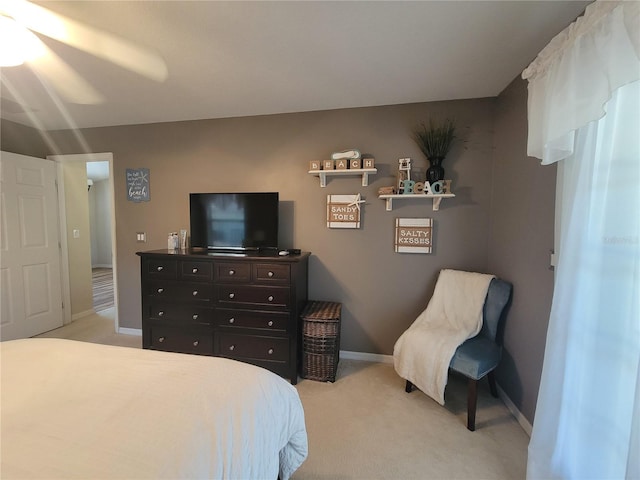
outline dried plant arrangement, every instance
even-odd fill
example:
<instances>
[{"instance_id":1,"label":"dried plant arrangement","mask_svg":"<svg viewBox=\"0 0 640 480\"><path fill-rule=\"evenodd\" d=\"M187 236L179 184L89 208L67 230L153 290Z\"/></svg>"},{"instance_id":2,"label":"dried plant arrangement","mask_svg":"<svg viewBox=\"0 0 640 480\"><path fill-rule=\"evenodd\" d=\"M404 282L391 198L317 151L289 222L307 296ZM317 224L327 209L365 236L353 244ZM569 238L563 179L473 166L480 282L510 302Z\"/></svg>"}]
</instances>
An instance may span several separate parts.
<instances>
[{"instance_id":1,"label":"dried plant arrangement","mask_svg":"<svg viewBox=\"0 0 640 480\"><path fill-rule=\"evenodd\" d=\"M414 132L414 139L423 153L430 162L435 158L443 159L448 153L455 138L455 125L454 120L448 119L439 124L430 118L428 125L421 123Z\"/></svg>"}]
</instances>

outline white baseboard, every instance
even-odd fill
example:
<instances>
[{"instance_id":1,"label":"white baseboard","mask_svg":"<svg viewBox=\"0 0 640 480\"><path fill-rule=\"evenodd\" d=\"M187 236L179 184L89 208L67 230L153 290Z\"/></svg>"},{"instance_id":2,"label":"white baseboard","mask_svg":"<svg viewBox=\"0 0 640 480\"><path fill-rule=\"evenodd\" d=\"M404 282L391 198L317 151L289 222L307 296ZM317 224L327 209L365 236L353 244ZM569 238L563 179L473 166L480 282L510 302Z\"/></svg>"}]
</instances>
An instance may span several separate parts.
<instances>
[{"instance_id":1,"label":"white baseboard","mask_svg":"<svg viewBox=\"0 0 640 480\"><path fill-rule=\"evenodd\" d=\"M123 327L119 327L117 333L122 334L136 336L142 336L142 330L140 329Z\"/></svg>"},{"instance_id":2,"label":"white baseboard","mask_svg":"<svg viewBox=\"0 0 640 480\"><path fill-rule=\"evenodd\" d=\"M74 314L70 317L72 322L78 319L92 315L96 313L94 309L90 309L88 310Z\"/></svg>"},{"instance_id":3,"label":"white baseboard","mask_svg":"<svg viewBox=\"0 0 640 480\"><path fill-rule=\"evenodd\" d=\"M511 413L516 419L525 432L531 437L532 431L532 426L530 422L524 416L519 410L506 393L497 385L498 394L500 398Z\"/></svg>"},{"instance_id":4,"label":"white baseboard","mask_svg":"<svg viewBox=\"0 0 640 480\"><path fill-rule=\"evenodd\" d=\"M340 353L340 358L345 359L365 361L380 363L384 363L393 364L393 356L390 355L376 354L360 352L347 351L341 350Z\"/></svg>"},{"instance_id":5,"label":"white baseboard","mask_svg":"<svg viewBox=\"0 0 640 480\"><path fill-rule=\"evenodd\" d=\"M107 268L112 269L112 264L96 264L91 266L93 267L91 268Z\"/></svg>"}]
</instances>

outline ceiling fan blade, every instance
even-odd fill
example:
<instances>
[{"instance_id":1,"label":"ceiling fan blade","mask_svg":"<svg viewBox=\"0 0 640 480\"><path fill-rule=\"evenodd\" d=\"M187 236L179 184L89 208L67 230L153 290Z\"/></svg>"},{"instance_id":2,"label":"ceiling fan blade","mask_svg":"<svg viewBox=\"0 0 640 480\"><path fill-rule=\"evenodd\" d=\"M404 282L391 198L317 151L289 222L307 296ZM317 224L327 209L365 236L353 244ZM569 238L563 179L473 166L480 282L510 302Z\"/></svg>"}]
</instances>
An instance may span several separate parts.
<instances>
[{"instance_id":1,"label":"ceiling fan blade","mask_svg":"<svg viewBox=\"0 0 640 480\"><path fill-rule=\"evenodd\" d=\"M132 42L111 34L86 25L53 12L43 7L31 3L25 0L0 0L0 11L10 16L29 29L111 62L136 73L156 81L161 82L167 78L168 70L165 62L159 55L149 49L138 46Z\"/></svg>"},{"instance_id":2,"label":"ceiling fan blade","mask_svg":"<svg viewBox=\"0 0 640 480\"><path fill-rule=\"evenodd\" d=\"M47 53L33 62L29 61L27 63L38 76L43 83L49 84L63 97L70 102L80 104L97 104L102 103L106 100L98 91L44 44L42 44Z\"/></svg>"}]
</instances>

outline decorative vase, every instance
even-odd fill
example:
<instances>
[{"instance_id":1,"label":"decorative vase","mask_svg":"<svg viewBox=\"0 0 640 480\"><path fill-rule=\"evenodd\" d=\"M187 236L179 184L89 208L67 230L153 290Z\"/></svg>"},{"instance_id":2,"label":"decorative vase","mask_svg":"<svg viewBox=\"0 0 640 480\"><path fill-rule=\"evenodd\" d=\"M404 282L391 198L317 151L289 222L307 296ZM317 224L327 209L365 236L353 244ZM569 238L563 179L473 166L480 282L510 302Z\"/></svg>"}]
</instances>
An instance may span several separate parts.
<instances>
[{"instance_id":1,"label":"decorative vase","mask_svg":"<svg viewBox=\"0 0 640 480\"><path fill-rule=\"evenodd\" d=\"M431 184L438 181L443 180L445 172L441 164L445 157L433 157L429 158L430 166L426 172L426 180Z\"/></svg>"}]
</instances>

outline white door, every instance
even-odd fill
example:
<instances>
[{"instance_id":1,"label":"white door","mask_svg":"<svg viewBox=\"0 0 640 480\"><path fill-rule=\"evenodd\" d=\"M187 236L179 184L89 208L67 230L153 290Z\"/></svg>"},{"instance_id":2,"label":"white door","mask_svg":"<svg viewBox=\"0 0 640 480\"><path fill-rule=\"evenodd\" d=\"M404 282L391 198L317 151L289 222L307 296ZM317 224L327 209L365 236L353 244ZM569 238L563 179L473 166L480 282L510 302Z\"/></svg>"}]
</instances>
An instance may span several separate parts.
<instances>
[{"instance_id":1,"label":"white door","mask_svg":"<svg viewBox=\"0 0 640 480\"><path fill-rule=\"evenodd\" d=\"M59 242L58 203L55 183L56 169L53 161L5 152L0 152L0 341L30 337L59 327L63 324Z\"/></svg>"}]
</instances>

